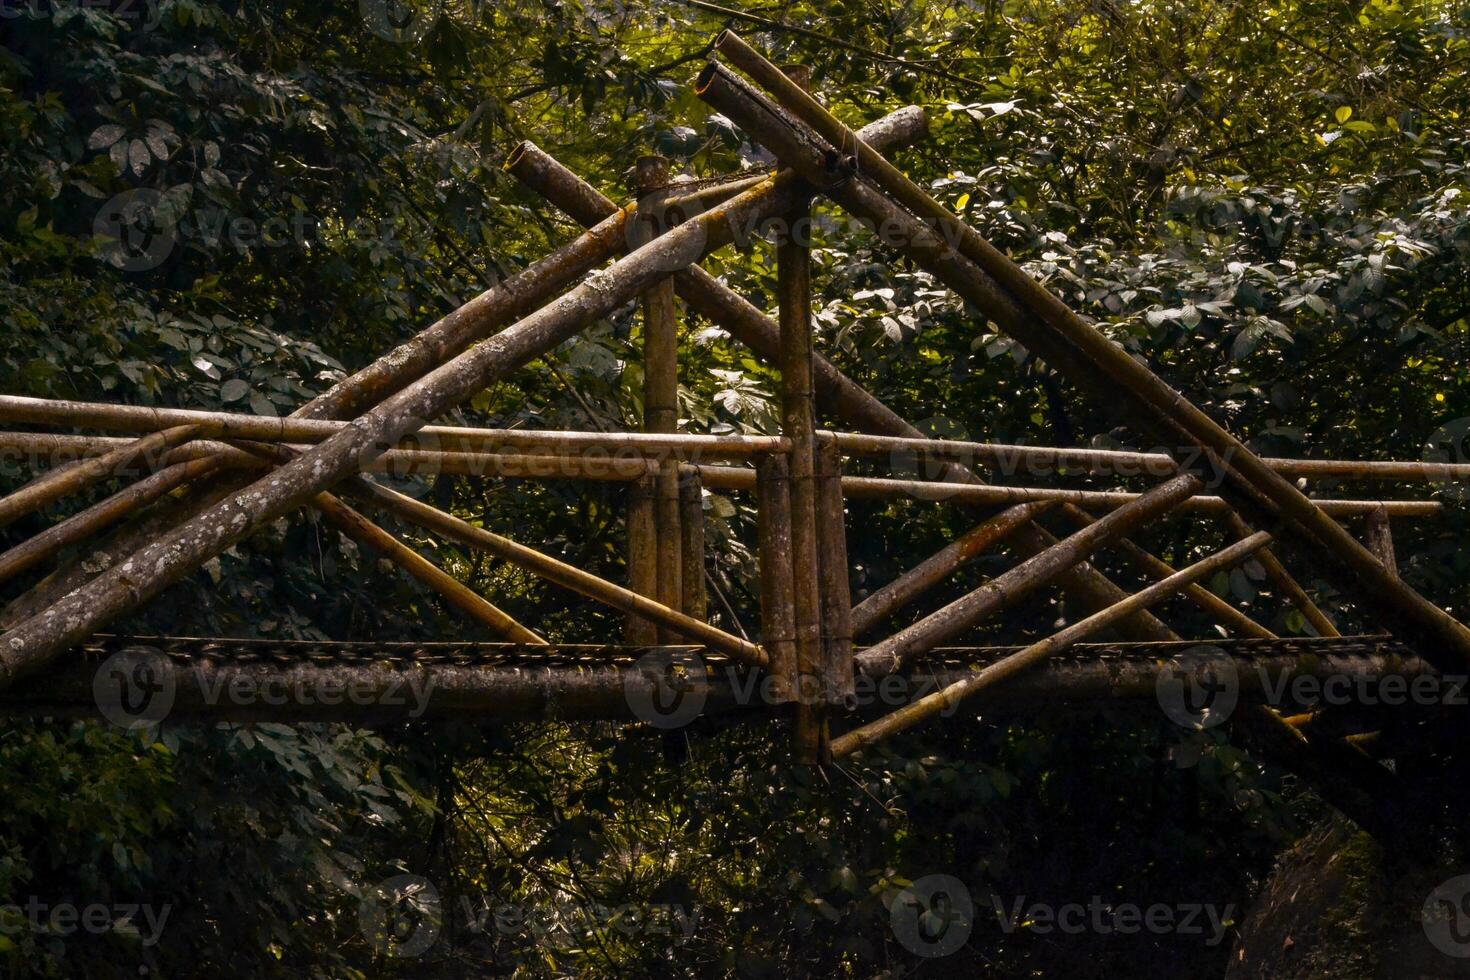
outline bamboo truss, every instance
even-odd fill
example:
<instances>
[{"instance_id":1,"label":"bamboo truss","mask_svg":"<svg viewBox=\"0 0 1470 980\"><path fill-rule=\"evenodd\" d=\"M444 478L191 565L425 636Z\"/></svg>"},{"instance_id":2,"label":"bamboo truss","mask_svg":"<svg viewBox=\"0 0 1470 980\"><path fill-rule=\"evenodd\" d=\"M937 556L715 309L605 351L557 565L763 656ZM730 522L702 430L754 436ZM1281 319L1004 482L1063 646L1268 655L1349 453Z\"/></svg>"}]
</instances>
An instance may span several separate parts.
<instances>
[{"instance_id":1,"label":"bamboo truss","mask_svg":"<svg viewBox=\"0 0 1470 980\"><path fill-rule=\"evenodd\" d=\"M1046 666L1107 629L1149 649L1181 639L1156 613L1165 599L1184 598L1243 643L1292 644L1201 585L1204 577L1253 556L1325 643L1351 641L1267 544L1309 556L1342 592L1442 670L1470 661L1470 631L1398 577L1390 521L1439 515L1435 499L1310 499L1288 481L1301 476L1412 487L1470 480L1470 465L1397 461L1262 459L1081 319L888 162L884 155L925 135L924 113L910 106L853 133L797 83L727 31L714 50L757 84L714 62L696 79L696 91L776 155L778 170L692 185L672 178L667 161L647 156L635 166L634 204L620 207L535 145L520 144L506 162L511 173L589 230L285 417L1 396L0 462L41 474L0 501L0 524L32 531L0 554L0 584L52 564L58 567L10 605L0 652L0 706L64 705L73 679L52 662L266 524L305 506L427 585L467 619L548 659L537 680L444 669L460 711L507 708L507 717L535 716L538 697L563 697L575 716L622 717L608 702L618 669L568 678L545 639L334 495L515 566L626 615L625 651L690 644L766 679L761 707L791 720L793 757L809 764L853 753L974 698L984 706L1005 702L1008 691L1044 705L1060 674ZM929 439L820 355L813 332L810 244L797 233L822 197L885 229L885 239L1082 389L1097 392L1164 453ZM642 432L582 432L432 424L480 391L629 303L638 303L643 324ZM616 482L626 485L626 583L616 583L382 486L373 475ZM781 432L737 437L679 431L678 339L681 311L714 322L778 372ZM945 687L870 721L852 712L865 684L890 675L906 677L1016 604L1054 586L1083 605L1083 618L978 666L944 672ZM854 500L916 500L963 508L973 529L854 603L847 506ZM711 608L706 576L705 490L749 494L755 506L760 638L753 642ZM698 266L709 253L770 231L776 249L778 308L769 316ZM1157 521L1217 514L1238 540L1177 570L1133 540ZM1263 707L1241 724L1314 778L1335 769L1347 744L1300 732ZM878 632L989 550L1013 552L1014 565L883 637ZM1117 553L1148 580L1130 594L1093 564L1104 553ZM885 459L933 460L941 476L915 480L882 474ZM1382 775L1367 769L1340 800L1356 813ZM1043 485L1048 479L1123 480L1106 488ZM102 496L49 525L50 512L72 500ZM94 547L105 559L61 563L67 550ZM1107 694L1085 664L1077 688ZM1364 545L1338 522L1362 518Z\"/></svg>"}]
</instances>

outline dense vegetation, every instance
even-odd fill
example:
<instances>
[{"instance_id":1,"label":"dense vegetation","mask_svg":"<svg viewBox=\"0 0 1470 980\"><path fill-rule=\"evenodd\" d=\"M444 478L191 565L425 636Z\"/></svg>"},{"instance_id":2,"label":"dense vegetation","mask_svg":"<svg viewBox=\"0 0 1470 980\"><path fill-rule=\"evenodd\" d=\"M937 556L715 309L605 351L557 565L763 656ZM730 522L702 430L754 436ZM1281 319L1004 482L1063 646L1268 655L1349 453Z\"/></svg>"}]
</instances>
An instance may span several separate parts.
<instances>
[{"instance_id":1,"label":"dense vegetation","mask_svg":"<svg viewBox=\"0 0 1470 980\"><path fill-rule=\"evenodd\" d=\"M825 778L786 767L783 735L755 725L669 741L621 726L424 727L371 733L330 726L166 727L140 735L89 723L7 722L0 737L0 776L10 791L0 833L0 905L0 952L6 976L477 975L919 975L1220 976L1230 947L1202 936L1008 933L980 898L991 893L1040 901L1248 904L1276 853L1322 815L1316 800L1225 741L1176 730L1155 711L1099 709L1026 724L959 722L928 728ZM614 197L626 187L628 162L651 147L699 177L763 162L765 156L687 86L723 16L678 2L258 2L37 0L0 9L0 391L282 414L577 231L500 169L516 141L530 137ZM796 31L730 21L780 62L809 62L828 105L854 123L912 102L929 110L933 138L902 155L904 166L1070 302L1266 454L1371 458L1466 455L1470 313L1470 8L1451 2L875 2L762 6ZM1139 445L1138 438L861 231L839 223L817 252L821 349L896 409L944 434L1051 444ZM241 544L125 624L136 631L294 638L445 638L477 634L429 593L303 514ZM640 327L630 308L476 398L462 419L496 425L607 429L639 421ZM612 487L440 480L418 487L443 505L612 579L622 577L622 499ZM718 330L690 317L681 365L681 413L691 431L772 431L772 375ZM525 622L561 641L616 636L619 620L570 594L450 546L419 538L424 551ZM854 589L876 588L969 525L955 508L854 503ZM895 931L889 907L901 887L935 873L958 876L983 905L965 949L931 960ZM1463 618L1470 610L1468 524L1454 507L1446 519L1405 529L1397 541L1405 578ZM391 958L367 922L380 883L408 873L434 881L444 919L438 941L414 959ZM746 501L711 496L711 572L736 616L754 623L752 515ZM24 919L31 896L43 902L167 908L165 924L63 933ZM1210 585L1285 634L1308 629L1250 565ZM773 306L774 259L760 242L708 264L759 305ZM108 215L145 191L164 227L140 261L109 236ZM1145 542L1176 563L1209 548L1211 535L1173 523L1151 529ZM1055 597L1022 607L994 637L1029 636L1074 613ZM931 604L1006 566L1000 555L977 563ZM3 530L6 548L68 511L58 508ZM1328 589L1323 603L1348 625L1372 627ZM1208 636L1208 625L1177 603L1170 620ZM695 916L687 936L658 910Z\"/></svg>"}]
</instances>

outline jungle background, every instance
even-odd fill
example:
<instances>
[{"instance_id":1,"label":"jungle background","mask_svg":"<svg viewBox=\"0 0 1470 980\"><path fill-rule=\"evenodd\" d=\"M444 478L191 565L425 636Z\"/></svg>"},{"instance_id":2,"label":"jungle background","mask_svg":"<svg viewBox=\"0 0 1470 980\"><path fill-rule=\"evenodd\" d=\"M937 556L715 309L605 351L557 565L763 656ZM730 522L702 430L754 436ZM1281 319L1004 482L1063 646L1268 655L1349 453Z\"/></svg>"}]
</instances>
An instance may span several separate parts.
<instances>
[{"instance_id":1,"label":"jungle background","mask_svg":"<svg viewBox=\"0 0 1470 980\"><path fill-rule=\"evenodd\" d=\"M1468 416L1470 6L1459 2L1143 0L774 3L742 8L776 27L677 2L269 2L2 0L0 11L0 390L20 394L282 414L579 231L500 169L508 150L530 138L620 200L635 156L654 151L695 177L760 165L767 157L689 88L714 33L731 25L777 61L812 64L817 93L855 125L910 103L929 111L932 138L897 156L908 172L1262 454L1414 459ZM146 903L171 910L158 942L128 926L66 936L0 911L5 976L827 976L1224 976L1232 944L1183 935L1052 935L1003 927L983 904L962 950L925 958L894 934L890 904L905 885L939 873L956 877L980 900L992 893L1042 902L1200 902L1247 911L1278 856L1326 817L1310 792L1236 748L1225 731L1185 732L1153 710L1100 707L1021 722L961 719L926 727L826 774L790 768L782 730L746 724L669 739L627 725L171 726L138 734L95 723L10 720L0 726L0 902ZM819 349L898 411L947 436L1060 445L1139 446L1096 405L861 231L844 225L816 250ZM236 547L118 628L174 634L444 640L482 635L385 563L302 514ZM455 418L478 425L610 429L639 423L640 325L631 307L478 397ZM444 507L617 581L623 577L622 495L611 486L437 478L420 488ZM777 428L772 374L720 331L689 315L683 325L680 413L689 432L771 432ZM555 641L601 641L621 635L619 617L509 568L395 527L461 579ZM851 502L854 595L877 588L974 522L955 507ZM1446 518L1396 526L1403 575L1463 619L1470 611L1463 504L1450 493ZM750 502L710 494L710 568L722 626L756 623ZM412 959L391 956L361 923L377 884L405 874L432 880L444 908L436 943ZM96 223L106 201L140 187L159 192L175 234L151 268L129 267ZM1286 636L1310 630L1250 564L1209 585ZM761 307L774 308L774 256L760 241L708 264ZM978 640L1034 636L1077 612L1054 595L1027 603ZM1141 540L1178 565L1209 550L1212 536L1164 521ZM1015 560L997 551L925 601L931 609ZM690 936L662 934L645 913L670 906L698 912ZM0 531L7 548L68 511L61 506ZM1326 608L1351 628L1373 627L1311 575ZM467 922L467 908L519 910L514 922ZM1212 628L1177 602L1170 620L1205 637ZM1365 941L1355 953L1373 971L1385 953Z\"/></svg>"}]
</instances>

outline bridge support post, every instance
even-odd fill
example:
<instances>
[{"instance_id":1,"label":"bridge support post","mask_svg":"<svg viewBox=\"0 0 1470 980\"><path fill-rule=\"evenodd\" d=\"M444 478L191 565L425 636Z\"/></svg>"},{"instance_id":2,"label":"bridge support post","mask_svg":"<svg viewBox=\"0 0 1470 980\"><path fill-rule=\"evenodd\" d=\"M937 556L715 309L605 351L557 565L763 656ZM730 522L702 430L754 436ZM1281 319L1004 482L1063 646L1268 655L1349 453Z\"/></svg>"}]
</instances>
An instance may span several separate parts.
<instances>
[{"instance_id":1,"label":"bridge support post","mask_svg":"<svg viewBox=\"0 0 1470 980\"><path fill-rule=\"evenodd\" d=\"M810 195L798 192L794 205L782 214L777 236L778 299L781 342L780 393L783 433L790 441L791 543L798 685L795 756L799 763L816 764L823 753L824 713L821 709L822 622L818 548L815 458L815 407L812 377L812 339L810 293L810 251L801 236L809 232Z\"/></svg>"},{"instance_id":2,"label":"bridge support post","mask_svg":"<svg viewBox=\"0 0 1470 980\"><path fill-rule=\"evenodd\" d=\"M675 433L678 428L677 389L677 314L672 280L663 279L642 294L644 372L642 392L644 431L652 433ZM655 479L653 538L656 572L656 599L667 608L683 609L682 538L680 527L681 511L678 462L671 459L660 462ZM641 246L661 234L657 202L669 178L668 160L659 156L643 156L634 164L639 213L634 228L634 243ZM675 642L675 636L665 628L658 629L658 642Z\"/></svg>"}]
</instances>

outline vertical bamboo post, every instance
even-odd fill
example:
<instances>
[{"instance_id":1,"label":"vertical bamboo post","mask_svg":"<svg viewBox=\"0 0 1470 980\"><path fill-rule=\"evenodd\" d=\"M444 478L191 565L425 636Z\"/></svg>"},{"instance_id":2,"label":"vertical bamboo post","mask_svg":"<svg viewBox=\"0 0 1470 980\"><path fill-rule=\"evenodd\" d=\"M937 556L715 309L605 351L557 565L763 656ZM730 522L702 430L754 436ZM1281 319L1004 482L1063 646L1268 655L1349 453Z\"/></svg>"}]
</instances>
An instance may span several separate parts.
<instances>
[{"instance_id":1,"label":"vertical bamboo post","mask_svg":"<svg viewBox=\"0 0 1470 980\"><path fill-rule=\"evenodd\" d=\"M677 431L677 327L673 283L666 278L646 291L641 298L644 329L643 427L645 432L670 433ZM655 478L653 537L656 571L656 599L668 608L683 609L682 592L680 513L678 463L670 459L661 464ZM643 156L635 163L635 177L640 213L635 224L635 239L640 245L655 238L661 231L654 201L657 191L669 182L669 163L660 156ZM672 642L675 638L665 629L658 630L659 642Z\"/></svg>"},{"instance_id":2,"label":"vertical bamboo post","mask_svg":"<svg viewBox=\"0 0 1470 980\"><path fill-rule=\"evenodd\" d=\"M687 466L680 467L680 525L682 552L681 560L683 612L696 619L707 620L708 604L705 577L705 520L700 472L698 466Z\"/></svg>"},{"instance_id":3,"label":"vertical bamboo post","mask_svg":"<svg viewBox=\"0 0 1470 980\"><path fill-rule=\"evenodd\" d=\"M791 441L790 459L793 586L798 684L795 755L799 763L816 764L823 750L820 676L822 659L820 584L818 570L815 463L815 408L812 359L813 354L810 290L810 252L802 237L809 224L811 193L797 193L776 230L780 343L781 407L784 433Z\"/></svg>"},{"instance_id":4,"label":"vertical bamboo post","mask_svg":"<svg viewBox=\"0 0 1470 980\"><path fill-rule=\"evenodd\" d=\"M793 592L791 495L788 457L784 454L774 454L757 459L757 517L759 540L759 566L761 593L761 646L768 652L769 695L774 703L788 703L798 698L799 676L796 655L795 601Z\"/></svg>"},{"instance_id":5,"label":"vertical bamboo post","mask_svg":"<svg viewBox=\"0 0 1470 980\"><path fill-rule=\"evenodd\" d=\"M627 484L627 544L628 586L631 591L649 598L657 597L657 555L655 545L656 531L654 505L655 493L655 479L651 476L646 476ZM627 617L625 636L629 645L650 646L657 642L657 629L654 623L641 616L631 614Z\"/></svg>"},{"instance_id":6,"label":"vertical bamboo post","mask_svg":"<svg viewBox=\"0 0 1470 980\"><path fill-rule=\"evenodd\" d=\"M1398 569L1391 527L1387 509L1380 506L1366 516L1364 526L1364 538L1366 546L1384 565L1392 573L1397 577Z\"/></svg>"},{"instance_id":7,"label":"vertical bamboo post","mask_svg":"<svg viewBox=\"0 0 1470 980\"><path fill-rule=\"evenodd\" d=\"M818 563L821 592L823 697L827 705L840 705L849 709L855 706L852 611L845 523L845 509L841 483L842 471L841 456L834 438L829 437L818 439L816 454Z\"/></svg>"}]
</instances>

